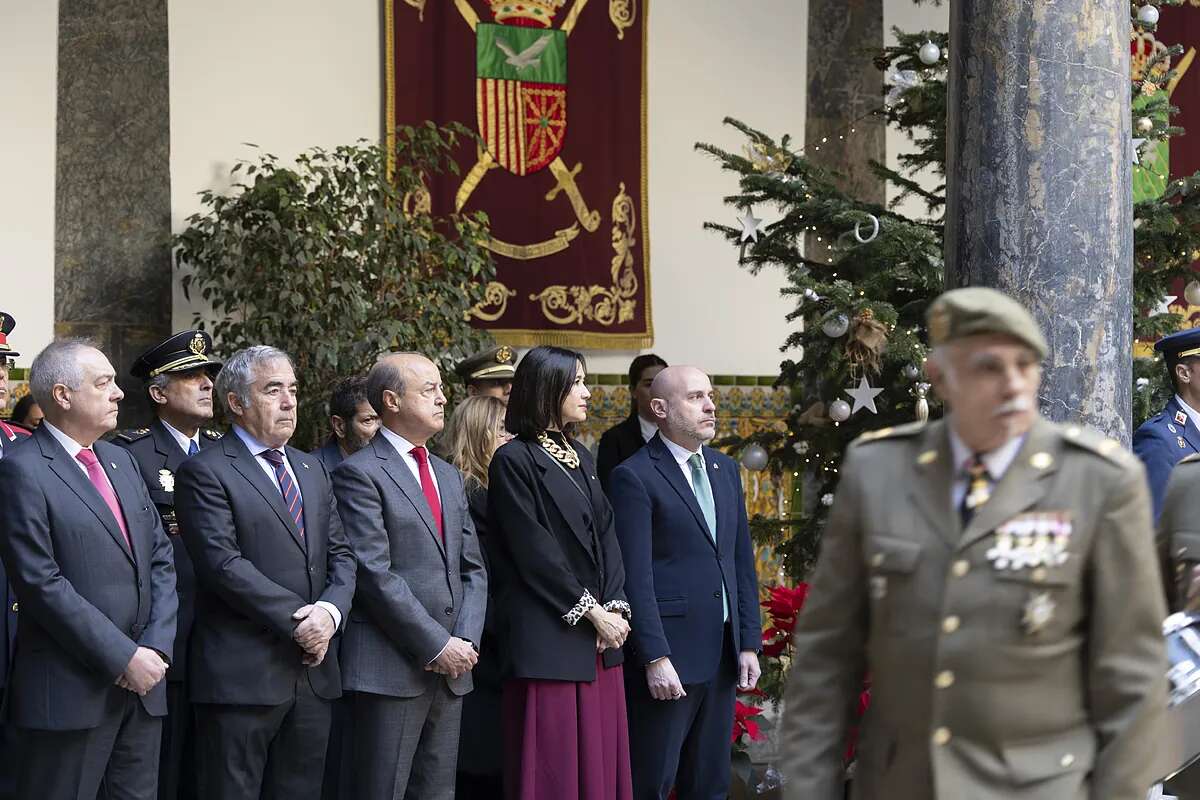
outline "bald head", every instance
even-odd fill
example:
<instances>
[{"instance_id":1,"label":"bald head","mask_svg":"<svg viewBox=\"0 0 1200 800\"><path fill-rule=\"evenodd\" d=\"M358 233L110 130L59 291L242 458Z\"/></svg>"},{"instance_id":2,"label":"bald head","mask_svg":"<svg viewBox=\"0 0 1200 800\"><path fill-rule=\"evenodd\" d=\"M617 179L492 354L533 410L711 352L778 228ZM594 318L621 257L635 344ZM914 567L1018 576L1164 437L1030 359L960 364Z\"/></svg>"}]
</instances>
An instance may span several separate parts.
<instances>
[{"instance_id":1,"label":"bald head","mask_svg":"<svg viewBox=\"0 0 1200 800\"><path fill-rule=\"evenodd\" d=\"M446 402L439 369L430 359L418 353L405 352L388 355L377 362L367 376L367 398L379 416L382 424L415 445L421 446L444 427L444 407Z\"/></svg>"},{"instance_id":2,"label":"bald head","mask_svg":"<svg viewBox=\"0 0 1200 800\"><path fill-rule=\"evenodd\" d=\"M713 388L707 375L698 368L691 366L672 366L664 369L656 375L651 386L651 408L657 420L661 434L675 443L689 450L695 451L715 436L715 405Z\"/></svg>"}]
</instances>

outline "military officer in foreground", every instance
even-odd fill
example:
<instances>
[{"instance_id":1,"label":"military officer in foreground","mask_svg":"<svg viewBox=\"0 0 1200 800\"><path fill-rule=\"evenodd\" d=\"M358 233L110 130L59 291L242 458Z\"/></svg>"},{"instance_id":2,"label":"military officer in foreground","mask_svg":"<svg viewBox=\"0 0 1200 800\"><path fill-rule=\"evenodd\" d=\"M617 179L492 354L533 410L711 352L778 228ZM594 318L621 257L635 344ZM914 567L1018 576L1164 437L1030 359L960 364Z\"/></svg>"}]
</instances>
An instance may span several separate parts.
<instances>
[{"instance_id":1,"label":"military officer in foreground","mask_svg":"<svg viewBox=\"0 0 1200 800\"><path fill-rule=\"evenodd\" d=\"M1164 733L1166 661L1161 626L1165 611L1143 468L1120 444L1077 426L1059 426L1040 417L1035 406L1047 344L1029 313L1002 292L968 287L943 294L930 306L928 375L949 409L945 420L867 434L849 447L808 599L794 631L796 655L786 694L782 748L788 800L832 800L843 797L843 754L851 716L866 673L872 678L872 700L863 724L852 796L858 800L1141 800L1162 772L1156 752Z\"/></svg>"},{"instance_id":2,"label":"military officer in foreground","mask_svg":"<svg viewBox=\"0 0 1200 800\"><path fill-rule=\"evenodd\" d=\"M455 371L466 385L468 396L483 395L498 397L507 405L515 373L516 359L514 351L510 347L500 346L470 356L457 364Z\"/></svg>"},{"instance_id":3,"label":"military officer in foreground","mask_svg":"<svg viewBox=\"0 0 1200 800\"><path fill-rule=\"evenodd\" d=\"M190 329L176 334L140 355L131 368L131 375L143 381L156 419L146 428L121 432L113 441L131 452L158 511L174 553L179 609L173 661L167 673L168 716L163 726L159 776L159 800L196 797L193 764L192 714L185 685L188 656L187 644L194 615L195 571L180 538L174 510L174 473L188 456L216 442L222 435L205 427L213 418L213 384L222 363L211 357L212 341L206 332Z\"/></svg>"},{"instance_id":4,"label":"military officer in foreground","mask_svg":"<svg viewBox=\"0 0 1200 800\"><path fill-rule=\"evenodd\" d=\"M1163 355L1170 380L1175 393L1161 412L1145 421L1134 434L1132 443L1134 451L1145 465L1156 518L1161 514L1167 485L1173 468L1181 459L1200 452L1200 408L1200 327L1165 336L1153 345L1155 350Z\"/></svg>"}]
</instances>

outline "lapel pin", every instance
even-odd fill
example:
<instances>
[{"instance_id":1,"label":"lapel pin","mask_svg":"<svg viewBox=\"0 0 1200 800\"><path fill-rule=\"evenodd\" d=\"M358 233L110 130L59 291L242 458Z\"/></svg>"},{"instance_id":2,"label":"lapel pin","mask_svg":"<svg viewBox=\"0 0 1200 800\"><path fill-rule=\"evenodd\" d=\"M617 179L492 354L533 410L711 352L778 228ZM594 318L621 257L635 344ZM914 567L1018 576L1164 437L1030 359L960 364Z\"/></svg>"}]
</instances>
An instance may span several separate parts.
<instances>
[{"instance_id":1,"label":"lapel pin","mask_svg":"<svg viewBox=\"0 0 1200 800\"><path fill-rule=\"evenodd\" d=\"M110 465L113 470L117 470L117 465L114 463L116 462L110 462Z\"/></svg>"},{"instance_id":2,"label":"lapel pin","mask_svg":"<svg viewBox=\"0 0 1200 800\"><path fill-rule=\"evenodd\" d=\"M1186 413L1182 411L1177 411L1174 418L1176 423L1186 426L1187 418Z\"/></svg>"},{"instance_id":3,"label":"lapel pin","mask_svg":"<svg viewBox=\"0 0 1200 800\"><path fill-rule=\"evenodd\" d=\"M936 450L929 450L920 454L917 459L917 463L921 465L927 465L932 463L937 460L938 455Z\"/></svg>"},{"instance_id":4,"label":"lapel pin","mask_svg":"<svg viewBox=\"0 0 1200 800\"><path fill-rule=\"evenodd\" d=\"M712 465L712 466L714 470L719 469L719 465L714 462Z\"/></svg>"},{"instance_id":5,"label":"lapel pin","mask_svg":"<svg viewBox=\"0 0 1200 800\"><path fill-rule=\"evenodd\" d=\"M1050 467L1053 463L1053 458L1048 452L1038 452L1033 455L1030 460L1030 465L1039 470L1044 470Z\"/></svg>"},{"instance_id":6,"label":"lapel pin","mask_svg":"<svg viewBox=\"0 0 1200 800\"><path fill-rule=\"evenodd\" d=\"M306 463L301 462L304 469L309 469L309 465Z\"/></svg>"}]
</instances>

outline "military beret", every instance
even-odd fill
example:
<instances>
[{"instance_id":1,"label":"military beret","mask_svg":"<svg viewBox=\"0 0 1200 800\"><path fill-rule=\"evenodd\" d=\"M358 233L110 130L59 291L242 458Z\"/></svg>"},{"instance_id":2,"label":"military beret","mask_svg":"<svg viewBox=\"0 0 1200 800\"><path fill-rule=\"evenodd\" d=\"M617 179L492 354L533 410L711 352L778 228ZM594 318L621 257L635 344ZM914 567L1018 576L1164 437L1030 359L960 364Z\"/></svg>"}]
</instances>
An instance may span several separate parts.
<instances>
[{"instance_id":1,"label":"military beret","mask_svg":"<svg viewBox=\"0 0 1200 800\"><path fill-rule=\"evenodd\" d=\"M514 351L510 347L502 346L471 355L457 364L454 371L466 382L481 380L512 380L515 373L516 360Z\"/></svg>"},{"instance_id":2,"label":"military beret","mask_svg":"<svg viewBox=\"0 0 1200 800\"><path fill-rule=\"evenodd\" d=\"M7 340L7 337L15 327L15 319L9 314L5 312L0 312L0 359L9 359L19 357L20 353L12 349Z\"/></svg>"},{"instance_id":3,"label":"military beret","mask_svg":"<svg viewBox=\"0 0 1200 800\"><path fill-rule=\"evenodd\" d=\"M1017 339L1032 348L1042 359L1048 354L1048 345L1037 323L1027 309L1011 297L997 290L983 287L966 287L945 292L933 301L926 314L930 345L934 347L970 336L984 334L1005 334Z\"/></svg>"},{"instance_id":4,"label":"military beret","mask_svg":"<svg viewBox=\"0 0 1200 800\"><path fill-rule=\"evenodd\" d=\"M198 330L187 330L173 335L159 344L142 353L135 361L129 372L133 377L148 380L163 374L183 372L203 368L213 375L221 369L221 362L211 357L212 341L208 333Z\"/></svg>"},{"instance_id":5,"label":"military beret","mask_svg":"<svg viewBox=\"0 0 1200 800\"><path fill-rule=\"evenodd\" d=\"M1171 334L1164 337L1154 344L1154 349L1173 359L1178 359L1200 355L1200 327Z\"/></svg>"}]
</instances>

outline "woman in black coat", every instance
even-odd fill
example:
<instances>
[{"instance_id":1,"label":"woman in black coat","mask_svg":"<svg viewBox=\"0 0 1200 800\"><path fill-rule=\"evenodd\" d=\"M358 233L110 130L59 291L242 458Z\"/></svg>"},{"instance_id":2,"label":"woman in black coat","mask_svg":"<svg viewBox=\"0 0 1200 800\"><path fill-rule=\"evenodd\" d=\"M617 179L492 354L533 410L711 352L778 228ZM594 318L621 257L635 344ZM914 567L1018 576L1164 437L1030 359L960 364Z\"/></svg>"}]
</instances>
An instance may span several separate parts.
<instances>
[{"instance_id":1,"label":"woman in black coat","mask_svg":"<svg viewBox=\"0 0 1200 800\"><path fill-rule=\"evenodd\" d=\"M570 437L573 425L586 419L587 399L583 357L572 350L542 346L528 352L516 370L505 425L517 438L497 450L489 469L489 513L494 544L491 578L505 638L503 708L506 732L506 796L511 800L628 800L632 797L621 649L629 630L629 607L624 592L624 570L614 530L612 510L601 489L590 453Z\"/></svg>"}]
</instances>

